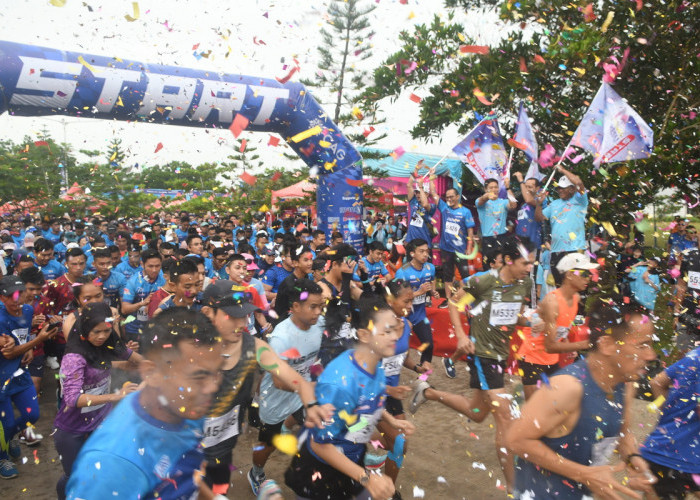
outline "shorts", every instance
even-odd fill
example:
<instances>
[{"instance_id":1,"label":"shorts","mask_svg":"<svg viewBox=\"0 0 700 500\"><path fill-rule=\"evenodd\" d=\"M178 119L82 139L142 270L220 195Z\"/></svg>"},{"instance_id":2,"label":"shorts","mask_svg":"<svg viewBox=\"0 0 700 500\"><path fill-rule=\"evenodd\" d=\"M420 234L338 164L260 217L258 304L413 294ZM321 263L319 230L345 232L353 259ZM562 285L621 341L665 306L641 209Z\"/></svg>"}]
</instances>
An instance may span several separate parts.
<instances>
[{"instance_id":1,"label":"shorts","mask_svg":"<svg viewBox=\"0 0 700 500\"><path fill-rule=\"evenodd\" d=\"M500 389L504 388L504 377L506 365L506 361L498 361L494 359L486 358L475 356L471 356L467 358L467 363L470 370L470 378L469 387L473 389L486 390Z\"/></svg>"},{"instance_id":2,"label":"shorts","mask_svg":"<svg viewBox=\"0 0 700 500\"><path fill-rule=\"evenodd\" d=\"M36 378L43 378L45 358L45 355L41 355L35 356L31 362L28 366L28 370L31 377Z\"/></svg>"},{"instance_id":3,"label":"shorts","mask_svg":"<svg viewBox=\"0 0 700 500\"><path fill-rule=\"evenodd\" d=\"M348 500L356 497L365 490L361 484L327 464L320 461L309 451L306 442L293 458L291 463L285 472L285 484L289 487L300 497L315 500ZM362 456L358 463L364 464L364 456ZM315 480L320 476L323 480Z\"/></svg>"},{"instance_id":4,"label":"shorts","mask_svg":"<svg viewBox=\"0 0 700 500\"><path fill-rule=\"evenodd\" d=\"M442 277L444 283L448 283L452 282L455 276L455 265L456 265L462 279L469 277L469 269L467 260L458 258L455 253L442 250L440 250Z\"/></svg>"},{"instance_id":5,"label":"shorts","mask_svg":"<svg viewBox=\"0 0 700 500\"><path fill-rule=\"evenodd\" d=\"M524 361L518 361L518 366L523 372L521 377L523 385L537 385L538 381L540 380L543 373L547 376L551 376L560 368L558 364L550 365L529 363Z\"/></svg>"},{"instance_id":6,"label":"shorts","mask_svg":"<svg viewBox=\"0 0 700 500\"><path fill-rule=\"evenodd\" d=\"M404 409L401 400L396 399L390 396L387 396L385 404L385 408L387 412L393 416L398 416L404 414Z\"/></svg>"},{"instance_id":7,"label":"shorts","mask_svg":"<svg viewBox=\"0 0 700 500\"><path fill-rule=\"evenodd\" d=\"M666 499L676 499L680 500L684 499L687 493L700 491L700 487L693 478L693 474L679 471L647 460L652 473L656 477L657 481L653 486L656 494L660 497Z\"/></svg>"},{"instance_id":8,"label":"shorts","mask_svg":"<svg viewBox=\"0 0 700 500\"><path fill-rule=\"evenodd\" d=\"M282 433L282 427L286 418L275 424L269 424L262 421L260 423L258 438L258 441L264 443L268 446L273 446L272 441L273 437ZM305 410L303 406L292 414L295 420L299 425L303 425L305 417Z\"/></svg>"}]
</instances>

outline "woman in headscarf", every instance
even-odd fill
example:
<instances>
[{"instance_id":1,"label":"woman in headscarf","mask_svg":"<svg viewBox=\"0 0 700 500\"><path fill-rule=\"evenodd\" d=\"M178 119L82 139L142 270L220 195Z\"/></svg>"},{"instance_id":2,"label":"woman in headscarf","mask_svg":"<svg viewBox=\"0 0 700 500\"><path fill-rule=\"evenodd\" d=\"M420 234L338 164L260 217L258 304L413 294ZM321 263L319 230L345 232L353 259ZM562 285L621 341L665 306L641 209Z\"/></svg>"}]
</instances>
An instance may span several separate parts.
<instances>
[{"instance_id":1,"label":"woman in headscarf","mask_svg":"<svg viewBox=\"0 0 700 500\"><path fill-rule=\"evenodd\" d=\"M125 395L138 389L137 384L127 382L118 393L109 393L111 376L112 361L127 360L135 367L141 361L142 357L125 346L115 331L115 319L112 309L103 302L86 303L70 332L61 366L60 375L62 401L54 423L56 429L54 435L55 446L61 458L64 473L57 483L57 493L60 500L65 499L65 488L75 459L80 449L90 435L104 419L114 403L120 401Z\"/></svg>"}]
</instances>

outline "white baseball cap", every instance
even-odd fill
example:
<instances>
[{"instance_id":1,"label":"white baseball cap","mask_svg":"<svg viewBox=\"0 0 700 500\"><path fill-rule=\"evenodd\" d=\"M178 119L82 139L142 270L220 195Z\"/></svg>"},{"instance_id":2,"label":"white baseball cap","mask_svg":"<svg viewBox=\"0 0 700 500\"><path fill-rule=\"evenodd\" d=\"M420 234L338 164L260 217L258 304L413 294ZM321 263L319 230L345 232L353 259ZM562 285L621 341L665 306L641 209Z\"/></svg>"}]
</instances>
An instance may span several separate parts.
<instances>
[{"instance_id":1,"label":"white baseball cap","mask_svg":"<svg viewBox=\"0 0 700 500\"><path fill-rule=\"evenodd\" d=\"M557 188L566 188L574 186L574 185L568 177L564 176L562 176L559 180L557 186Z\"/></svg>"},{"instance_id":2,"label":"white baseball cap","mask_svg":"<svg viewBox=\"0 0 700 500\"><path fill-rule=\"evenodd\" d=\"M565 256L557 263L556 267L559 272L564 273L576 269L588 270L593 269L597 269L599 265L590 261L588 257L580 253L570 253Z\"/></svg>"}]
</instances>

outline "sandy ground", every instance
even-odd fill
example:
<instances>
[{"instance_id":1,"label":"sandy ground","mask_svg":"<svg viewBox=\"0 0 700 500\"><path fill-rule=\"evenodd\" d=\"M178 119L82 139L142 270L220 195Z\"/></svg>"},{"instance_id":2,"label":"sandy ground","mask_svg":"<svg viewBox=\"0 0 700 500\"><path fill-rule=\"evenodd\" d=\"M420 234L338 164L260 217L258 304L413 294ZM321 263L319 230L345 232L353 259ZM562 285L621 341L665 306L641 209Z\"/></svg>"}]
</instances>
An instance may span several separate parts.
<instances>
[{"instance_id":1,"label":"sandy ground","mask_svg":"<svg viewBox=\"0 0 700 500\"><path fill-rule=\"evenodd\" d=\"M478 425L437 403L426 403L414 417L409 416L417 426L417 433L408 440L408 450L397 486L404 499L418 498L433 499L506 499L503 477L497 462L494 444L494 426L492 417ZM0 499L56 499L55 484L61 474L61 466L50 435L56 408L54 390L56 372L48 371L43 382L44 393L40 405L41 417L37 426L45 438L41 445L35 448L22 447L23 456L17 462L20 477L0 482ZM237 468L232 477L233 483L228 496L232 499L250 499L254 498L245 476L251 465L252 448L257 438L257 429L247 428L234 451L234 463ZM439 389L466 394L469 376L464 363L458 362L458 375L456 379L447 379L439 359L435 358L436 371L428 381ZM639 438L643 438L655 423L655 416L646 412L646 402L636 401L634 415L640 419L634 426ZM291 459L277 452L271 458L266 468L267 476L283 484L283 473ZM409 383L415 379L415 374L404 370L402 382ZM289 489L284 488L285 498L295 498ZM514 389L518 381L516 377L509 386Z\"/></svg>"}]
</instances>

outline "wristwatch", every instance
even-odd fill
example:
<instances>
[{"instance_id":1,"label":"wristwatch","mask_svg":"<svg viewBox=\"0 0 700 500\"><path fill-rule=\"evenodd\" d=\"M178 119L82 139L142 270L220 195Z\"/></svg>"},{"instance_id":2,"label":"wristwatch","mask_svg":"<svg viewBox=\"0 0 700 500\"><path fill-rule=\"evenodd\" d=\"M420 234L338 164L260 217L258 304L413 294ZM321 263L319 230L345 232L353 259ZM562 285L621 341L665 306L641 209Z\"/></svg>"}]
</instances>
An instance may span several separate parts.
<instances>
[{"instance_id":1,"label":"wristwatch","mask_svg":"<svg viewBox=\"0 0 700 500\"><path fill-rule=\"evenodd\" d=\"M359 483L364 487L366 487L368 485L370 477L366 470L361 477L359 479Z\"/></svg>"}]
</instances>

